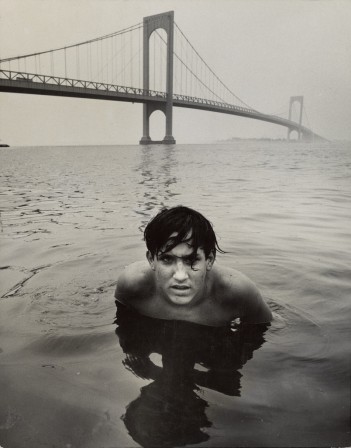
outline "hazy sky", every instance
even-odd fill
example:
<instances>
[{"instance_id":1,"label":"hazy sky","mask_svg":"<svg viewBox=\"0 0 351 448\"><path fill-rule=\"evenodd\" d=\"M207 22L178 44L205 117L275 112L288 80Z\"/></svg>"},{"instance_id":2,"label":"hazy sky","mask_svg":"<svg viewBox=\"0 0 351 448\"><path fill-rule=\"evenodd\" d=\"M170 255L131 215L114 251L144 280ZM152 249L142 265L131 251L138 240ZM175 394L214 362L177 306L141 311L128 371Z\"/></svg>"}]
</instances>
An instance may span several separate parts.
<instances>
[{"instance_id":1,"label":"hazy sky","mask_svg":"<svg viewBox=\"0 0 351 448\"><path fill-rule=\"evenodd\" d=\"M290 95L303 95L308 119L304 124L309 125L319 134L329 139L351 139L351 0L123 0L0 0L0 58L40 51L72 44L112 32L140 22L144 16L174 10L176 22L200 54L232 91L253 107L265 113L278 113L288 109ZM125 144L137 144L142 134L142 106L138 104L82 99L0 93L0 141L13 145ZM174 108L173 134L178 143L201 143L236 137L286 137L286 128L254 120L201 111ZM162 138L164 133L164 117L160 114L152 121L151 138Z\"/></svg>"}]
</instances>

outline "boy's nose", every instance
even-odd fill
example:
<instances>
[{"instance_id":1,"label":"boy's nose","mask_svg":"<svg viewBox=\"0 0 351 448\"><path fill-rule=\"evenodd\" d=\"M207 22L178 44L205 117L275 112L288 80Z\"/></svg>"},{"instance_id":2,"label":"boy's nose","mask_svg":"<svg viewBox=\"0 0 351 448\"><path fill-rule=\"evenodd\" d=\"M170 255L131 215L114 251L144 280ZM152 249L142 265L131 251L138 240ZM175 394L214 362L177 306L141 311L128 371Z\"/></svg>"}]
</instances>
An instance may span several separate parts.
<instances>
[{"instance_id":1,"label":"boy's nose","mask_svg":"<svg viewBox=\"0 0 351 448\"><path fill-rule=\"evenodd\" d=\"M178 261L176 265L174 274L173 276L175 280L179 281L183 281L187 279L188 277L187 271L186 268L183 263Z\"/></svg>"}]
</instances>

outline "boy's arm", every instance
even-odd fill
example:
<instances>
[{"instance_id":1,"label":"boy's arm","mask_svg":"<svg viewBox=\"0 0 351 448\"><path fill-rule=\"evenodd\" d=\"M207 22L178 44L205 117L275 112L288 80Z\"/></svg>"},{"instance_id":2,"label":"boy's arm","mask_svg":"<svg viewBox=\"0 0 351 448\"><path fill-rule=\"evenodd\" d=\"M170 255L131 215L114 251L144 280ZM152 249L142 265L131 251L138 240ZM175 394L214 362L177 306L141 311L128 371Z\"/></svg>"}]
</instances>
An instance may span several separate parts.
<instances>
[{"instance_id":1,"label":"boy's arm","mask_svg":"<svg viewBox=\"0 0 351 448\"><path fill-rule=\"evenodd\" d=\"M124 299L125 299L128 294L129 289L128 287L128 283L127 279L126 270L124 270L120 275L118 278L117 284L115 292L115 296L116 300L122 303L126 304Z\"/></svg>"},{"instance_id":2,"label":"boy's arm","mask_svg":"<svg viewBox=\"0 0 351 448\"><path fill-rule=\"evenodd\" d=\"M269 308L263 299L258 289L250 279L238 271L228 268L222 268L217 271L219 282L222 286L220 290L227 306L236 317L240 317L241 322L254 324L267 323L271 322L272 318L272 314Z\"/></svg>"},{"instance_id":3,"label":"boy's arm","mask_svg":"<svg viewBox=\"0 0 351 448\"><path fill-rule=\"evenodd\" d=\"M118 279L115 294L115 298L120 302L127 305L131 303L140 298L141 295L146 295L150 286L150 270L149 266L147 262L142 261L133 263L125 268L121 273Z\"/></svg>"},{"instance_id":4,"label":"boy's arm","mask_svg":"<svg viewBox=\"0 0 351 448\"><path fill-rule=\"evenodd\" d=\"M258 324L267 323L271 322L272 318L272 313L268 306L263 299L259 291L255 285L250 281L248 281L243 290L242 297L242 304L241 309L242 315L240 318L241 322L246 323Z\"/></svg>"}]
</instances>

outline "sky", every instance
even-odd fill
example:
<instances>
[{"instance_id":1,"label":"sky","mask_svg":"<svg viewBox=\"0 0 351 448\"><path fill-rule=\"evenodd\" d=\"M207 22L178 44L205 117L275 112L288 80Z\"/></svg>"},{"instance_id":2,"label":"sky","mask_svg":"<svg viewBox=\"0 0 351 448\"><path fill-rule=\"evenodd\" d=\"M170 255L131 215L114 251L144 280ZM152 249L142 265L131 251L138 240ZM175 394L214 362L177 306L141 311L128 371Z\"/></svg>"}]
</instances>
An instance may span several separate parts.
<instances>
[{"instance_id":1,"label":"sky","mask_svg":"<svg viewBox=\"0 0 351 448\"><path fill-rule=\"evenodd\" d=\"M290 97L300 95L304 97L305 112L302 123L329 140L351 140L351 0L65 0L0 0L0 58L8 57L60 47L110 33L141 22L143 17L173 10L176 22L206 62L231 90L248 104L261 112L277 114L288 110ZM142 134L142 105L120 102L5 93L0 92L0 142L16 146L57 145L99 145L138 144ZM285 127L229 115L179 108L173 108L173 135L178 143L209 143L233 138L286 138ZM164 136L165 121L162 112L156 112L151 121L151 138L158 139Z\"/></svg>"}]
</instances>

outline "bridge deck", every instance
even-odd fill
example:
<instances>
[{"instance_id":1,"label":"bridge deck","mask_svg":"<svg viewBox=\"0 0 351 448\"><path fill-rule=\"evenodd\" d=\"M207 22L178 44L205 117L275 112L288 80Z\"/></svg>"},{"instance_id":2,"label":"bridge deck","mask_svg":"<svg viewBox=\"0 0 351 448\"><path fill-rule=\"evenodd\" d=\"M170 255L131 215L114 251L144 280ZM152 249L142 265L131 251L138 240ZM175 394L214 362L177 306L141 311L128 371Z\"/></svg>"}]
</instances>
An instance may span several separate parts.
<instances>
[{"instance_id":1,"label":"bridge deck","mask_svg":"<svg viewBox=\"0 0 351 448\"><path fill-rule=\"evenodd\" d=\"M96 82L19 72L0 70L0 92L7 92L27 94L46 95L119 101L138 103L148 103L152 102L164 104L167 100L167 94L163 92ZM203 110L234 115L268 122L283 126L292 130L301 131L304 137L310 139L323 139L308 128L301 126L297 123L277 116L264 114L252 109L206 99L175 94L173 96L173 106Z\"/></svg>"}]
</instances>

